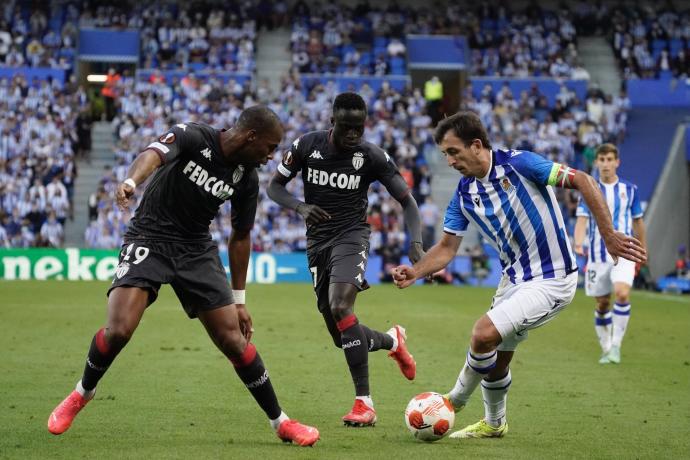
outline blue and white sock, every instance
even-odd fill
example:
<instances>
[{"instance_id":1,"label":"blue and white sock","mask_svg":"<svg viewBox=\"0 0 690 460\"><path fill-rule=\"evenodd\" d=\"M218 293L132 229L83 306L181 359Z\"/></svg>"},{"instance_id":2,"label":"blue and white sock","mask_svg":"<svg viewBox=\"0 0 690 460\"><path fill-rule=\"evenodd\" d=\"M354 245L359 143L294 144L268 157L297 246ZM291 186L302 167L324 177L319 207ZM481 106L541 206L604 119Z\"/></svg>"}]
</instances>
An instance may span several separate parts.
<instances>
[{"instance_id":1,"label":"blue and white sock","mask_svg":"<svg viewBox=\"0 0 690 460\"><path fill-rule=\"evenodd\" d=\"M601 312L595 309L595 330L603 353L608 353L611 347L612 321L612 315L611 311Z\"/></svg>"},{"instance_id":2,"label":"blue and white sock","mask_svg":"<svg viewBox=\"0 0 690 460\"><path fill-rule=\"evenodd\" d=\"M471 350L468 351L465 364L460 373L454 387L450 392L452 402L456 405L460 404L465 405L481 380L496 366L497 352L496 350L486 353L476 353Z\"/></svg>"},{"instance_id":3,"label":"blue and white sock","mask_svg":"<svg viewBox=\"0 0 690 460\"><path fill-rule=\"evenodd\" d=\"M497 428L506 423L507 394L512 381L510 369L504 378L494 381L482 380L481 384L485 410L485 421L490 425Z\"/></svg>"},{"instance_id":4,"label":"blue and white sock","mask_svg":"<svg viewBox=\"0 0 690 460\"><path fill-rule=\"evenodd\" d=\"M614 304L613 315L613 327L612 346L620 347L627 328L628 322L630 317L631 307L630 303L622 304L616 303Z\"/></svg>"}]
</instances>

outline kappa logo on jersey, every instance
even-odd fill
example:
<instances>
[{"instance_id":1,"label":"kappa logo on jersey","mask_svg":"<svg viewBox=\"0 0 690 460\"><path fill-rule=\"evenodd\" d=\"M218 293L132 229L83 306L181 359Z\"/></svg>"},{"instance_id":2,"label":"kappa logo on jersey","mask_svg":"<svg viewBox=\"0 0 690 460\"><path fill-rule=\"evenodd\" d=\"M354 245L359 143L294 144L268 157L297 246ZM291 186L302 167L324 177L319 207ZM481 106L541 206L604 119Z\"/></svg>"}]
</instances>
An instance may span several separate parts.
<instances>
[{"instance_id":1,"label":"kappa logo on jersey","mask_svg":"<svg viewBox=\"0 0 690 460\"><path fill-rule=\"evenodd\" d=\"M514 186L507 177L506 177L501 180L501 186L503 190L507 193L511 193L515 191L515 187Z\"/></svg>"},{"instance_id":2,"label":"kappa logo on jersey","mask_svg":"<svg viewBox=\"0 0 690 460\"><path fill-rule=\"evenodd\" d=\"M175 126L183 130L183 132L186 131L187 125L183 123L178 123L180 124L176 124Z\"/></svg>"},{"instance_id":3,"label":"kappa logo on jersey","mask_svg":"<svg viewBox=\"0 0 690 460\"><path fill-rule=\"evenodd\" d=\"M320 151L316 150L314 150L309 156L309 158L319 159L323 159L322 155L321 155Z\"/></svg>"},{"instance_id":4,"label":"kappa logo on jersey","mask_svg":"<svg viewBox=\"0 0 690 460\"><path fill-rule=\"evenodd\" d=\"M323 186L328 185L334 188L352 190L356 189L359 187L361 176L357 175L346 174L333 172L331 173L309 167L307 171L307 182L317 185L321 185Z\"/></svg>"},{"instance_id":5,"label":"kappa logo on jersey","mask_svg":"<svg viewBox=\"0 0 690 460\"><path fill-rule=\"evenodd\" d=\"M203 187L205 191L222 200L226 200L234 193L234 189L223 181L214 176L210 176L206 170L193 161L189 161L184 167L183 172L192 182L196 183L199 187Z\"/></svg>"},{"instance_id":6,"label":"kappa logo on jersey","mask_svg":"<svg viewBox=\"0 0 690 460\"><path fill-rule=\"evenodd\" d=\"M244 169L245 169L243 165L238 165L238 166L233 173L232 180L233 184L235 184L239 182L242 178L244 173Z\"/></svg>"},{"instance_id":7,"label":"kappa logo on jersey","mask_svg":"<svg viewBox=\"0 0 690 460\"><path fill-rule=\"evenodd\" d=\"M284 157L283 162L286 166L288 166L292 164L293 160L293 156L292 151L287 151L287 152Z\"/></svg>"},{"instance_id":8,"label":"kappa logo on jersey","mask_svg":"<svg viewBox=\"0 0 690 460\"><path fill-rule=\"evenodd\" d=\"M209 160L211 160L211 149L207 147L207 148L204 149L199 152L203 155L203 156Z\"/></svg>"},{"instance_id":9,"label":"kappa logo on jersey","mask_svg":"<svg viewBox=\"0 0 690 460\"><path fill-rule=\"evenodd\" d=\"M170 132L169 132L164 135L162 135L159 139L160 142L166 144L170 144L174 142L176 137L174 133Z\"/></svg>"},{"instance_id":10,"label":"kappa logo on jersey","mask_svg":"<svg viewBox=\"0 0 690 460\"><path fill-rule=\"evenodd\" d=\"M383 151L384 154L387 162L390 162L391 160L391 159L389 155L386 151Z\"/></svg>"},{"instance_id":11,"label":"kappa logo on jersey","mask_svg":"<svg viewBox=\"0 0 690 460\"><path fill-rule=\"evenodd\" d=\"M294 144L292 144L294 148L297 148L299 144L301 138L297 138L293 143Z\"/></svg>"},{"instance_id":12,"label":"kappa logo on jersey","mask_svg":"<svg viewBox=\"0 0 690 460\"><path fill-rule=\"evenodd\" d=\"M523 152L521 151L517 150L511 150L510 153L511 158L519 155Z\"/></svg>"},{"instance_id":13,"label":"kappa logo on jersey","mask_svg":"<svg viewBox=\"0 0 690 460\"><path fill-rule=\"evenodd\" d=\"M363 166L364 162L363 153L361 152L355 152L353 155L352 163L355 170L358 170Z\"/></svg>"}]
</instances>

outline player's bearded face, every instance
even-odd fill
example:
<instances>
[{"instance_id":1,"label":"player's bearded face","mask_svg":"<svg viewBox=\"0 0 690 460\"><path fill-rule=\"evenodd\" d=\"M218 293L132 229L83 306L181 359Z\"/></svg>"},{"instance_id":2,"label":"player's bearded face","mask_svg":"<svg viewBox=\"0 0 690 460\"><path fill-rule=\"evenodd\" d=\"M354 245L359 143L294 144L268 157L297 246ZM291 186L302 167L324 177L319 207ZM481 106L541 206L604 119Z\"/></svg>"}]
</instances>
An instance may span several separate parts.
<instances>
[{"instance_id":1,"label":"player's bearded face","mask_svg":"<svg viewBox=\"0 0 690 460\"><path fill-rule=\"evenodd\" d=\"M333 124L333 140L337 147L345 150L353 149L361 144L364 131L364 126L366 118L366 112L362 110L352 109L346 110L342 109L335 112L332 120Z\"/></svg>"},{"instance_id":2,"label":"player's bearded face","mask_svg":"<svg viewBox=\"0 0 690 460\"><path fill-rule=\"evenodd\" d=\"M448 130L445 134L439 147L446 157L449 166L465 175L473 175L479 164L479 154L481 150L481 142L477 140L472 141L468 146L452 130Z\"/></svg>"}]
</instances>

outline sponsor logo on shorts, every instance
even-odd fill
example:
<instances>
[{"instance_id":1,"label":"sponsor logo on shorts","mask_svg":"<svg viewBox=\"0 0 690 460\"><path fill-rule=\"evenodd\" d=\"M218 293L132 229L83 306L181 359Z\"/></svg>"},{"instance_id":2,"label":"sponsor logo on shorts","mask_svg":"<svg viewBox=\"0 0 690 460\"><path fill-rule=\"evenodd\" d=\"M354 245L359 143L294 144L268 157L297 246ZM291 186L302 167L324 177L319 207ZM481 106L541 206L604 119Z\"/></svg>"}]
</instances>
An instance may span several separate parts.
<instances>
[{"instance_id":1,"label":"sponsor logo on shorts","mask_svg":"<svg viewBox=\"0 0 690 460\"><path fill-rule=\"evenodd\" d=\"M342 345L342 348L343 350L358 346L362 345L361 344L361 341L358 339L356 339L354 340Z\"/></svg>"}]
</instances>

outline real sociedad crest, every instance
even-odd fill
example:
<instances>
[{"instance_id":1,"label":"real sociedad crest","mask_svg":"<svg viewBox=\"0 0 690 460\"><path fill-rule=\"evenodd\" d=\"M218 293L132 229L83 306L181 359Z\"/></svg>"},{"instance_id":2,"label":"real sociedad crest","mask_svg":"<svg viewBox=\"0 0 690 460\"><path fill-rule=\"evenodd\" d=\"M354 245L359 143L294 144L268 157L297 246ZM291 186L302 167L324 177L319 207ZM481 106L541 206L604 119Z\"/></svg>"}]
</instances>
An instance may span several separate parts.
<instances>
[{"instance_id":1,"label":"real sociedad crest","mask_svg":"<svg viewBox=\"0 0 690 460\"><path fill-rule=\"evenodd\" d=\"M355 170L359 170L363 165L364 161L363 154L362 152L355 152L353 155L352 163Z\"/></svg>"},{"instance_id":2,"label":"real sociedad crest","mask_svg":"<svg viewBox=\"0 0 690 460\"><path fill-rule=\"evenodd\" d=\"M239 182L243 176L244 170L244 166L242 165L238 165L238 166L233 173L232 180L233 184L235 184Z\"/></svg>"},{"instance_id":3,"label":"real sociedad crest","mask_svg":"<svg viewBox=\"0 0 690 460\"><path fill-rule=\"evenodd\" d=\"M129 268L130 268L129 263L125 262L121 262L117 267L115 273L117 278L120 279L128 272Z\"/></svg>"}]
</instances>

